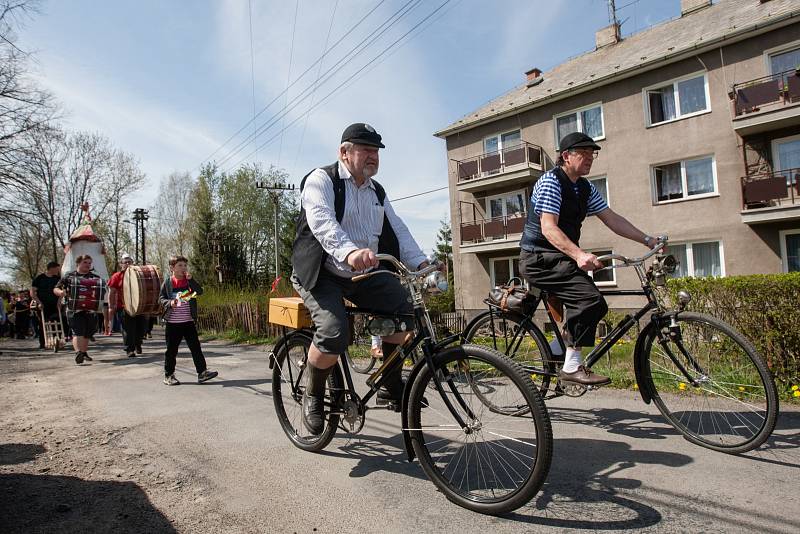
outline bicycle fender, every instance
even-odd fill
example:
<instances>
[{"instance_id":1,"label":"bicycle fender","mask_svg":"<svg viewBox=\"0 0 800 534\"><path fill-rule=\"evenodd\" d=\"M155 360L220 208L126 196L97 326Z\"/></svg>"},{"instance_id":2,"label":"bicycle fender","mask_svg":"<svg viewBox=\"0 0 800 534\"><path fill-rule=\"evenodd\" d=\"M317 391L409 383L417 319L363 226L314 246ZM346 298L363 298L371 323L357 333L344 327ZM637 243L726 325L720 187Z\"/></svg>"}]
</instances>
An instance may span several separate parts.
<instances>
[{"instance_id":1,"label":"bicycle fender","mask_svg":"<svg viewBox=\"0 0 800 534\"><path fill-rule=\"evenodd\" d=\"M410 374L406 381L406 386L403 392L401 406L401 425L404 443L408 457L408 461L411 462L415 459L415 455L410 435L407 429L409 427L407 414L411 387L419 373L426 365L426 361L424 357L419 359L412 369Z\"/></svg>"},{"instance_id":2,"label":"bicycle fender","mask_svg":"<svg viewBox=\"0 0 800 534\"><path fill-rule=\"evenodd\" d=\"M636 381L641 397L646 404L650 404L652 399L652 392L650 388L650 382L644 377L645 340L651 335L651 331L655 330L656 324L651 321L646 325L637 338L634 353L634 368Z\"/></svg>"}]
</instances>

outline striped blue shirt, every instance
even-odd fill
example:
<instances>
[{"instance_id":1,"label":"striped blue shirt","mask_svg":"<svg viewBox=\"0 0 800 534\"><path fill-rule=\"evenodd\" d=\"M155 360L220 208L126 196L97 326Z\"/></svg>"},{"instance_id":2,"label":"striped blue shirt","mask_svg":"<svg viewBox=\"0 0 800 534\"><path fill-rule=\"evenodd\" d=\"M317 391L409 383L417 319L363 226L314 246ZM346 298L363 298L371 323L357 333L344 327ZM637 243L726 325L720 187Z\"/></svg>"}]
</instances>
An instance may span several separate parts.
<instances>
[{"instance_id":1,"label":"striped blue shirt","mask_svg":"<svg viewBox=\"0 0 800 534\"><path fill-rule=\"evenodd\" d=\"M560 214L561 202L561 189L559 180L552 169L540 177L534 187L531 198L531 205L534 212L539 216L543 213ZM596 215L609 207L607 203L590 181L590 193L588 203L587 216ZM574 182L572 185L577 196L579 187Z\"/></svg>"}]
</instances>

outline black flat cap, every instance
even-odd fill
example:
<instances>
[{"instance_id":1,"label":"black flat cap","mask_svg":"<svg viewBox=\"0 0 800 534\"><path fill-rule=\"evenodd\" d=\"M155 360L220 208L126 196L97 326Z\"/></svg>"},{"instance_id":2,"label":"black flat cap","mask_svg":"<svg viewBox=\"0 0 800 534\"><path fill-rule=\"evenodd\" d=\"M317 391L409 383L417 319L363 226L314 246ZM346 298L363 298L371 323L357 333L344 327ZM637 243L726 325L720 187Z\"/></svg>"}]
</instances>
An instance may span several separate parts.
<instances>
[{"instance_id":1,"label":"black flat cap","mask_svg":"<svg viewBox=\"0 0 800 534\"><path fill-rule=\"evenodd\" d=\"M569 134L568 134L562 138L559 144L559 152L576 148L591 148L595 150L599 150L602 148L595 143L591 137L581 132L574 132Z\"/></svg>"},{"instance_id":2,"label":"black flat cap","mask_svg":"<svg viewBox=\"0 0 800 534\"><path fill-rule=\"evenodd\" d=\"M385 146L382 142L382 138L373 127L365 123L355 123L346 128L342 135L341 142L343 143L347 141L357 144L373 146L380 148L385 148Z\"/></svg>"}]
</instances>

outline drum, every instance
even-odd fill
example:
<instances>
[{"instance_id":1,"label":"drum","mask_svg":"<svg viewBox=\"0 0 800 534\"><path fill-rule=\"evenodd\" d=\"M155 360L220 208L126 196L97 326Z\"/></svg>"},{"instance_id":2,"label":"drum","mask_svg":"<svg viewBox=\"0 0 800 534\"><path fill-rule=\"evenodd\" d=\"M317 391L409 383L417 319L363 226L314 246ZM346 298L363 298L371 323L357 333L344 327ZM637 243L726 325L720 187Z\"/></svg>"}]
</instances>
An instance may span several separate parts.
<instances>
[{"instance_id":1,"label":"drum","mask_svg":"<svg viewBox=\"0 0 800 534\"><path fill-rule=\"evenodd\" d=\"M133 316L144 315L156 315L160 313L159 294L162 281L160 271L156 265L145 265L143 266L129 266L125 271L123 282L123 297L126 314Z\"/></svg>"},{"instance_id":2,"label":"drum","mask_svg":"<svg viewBox=\"0 0 800 534\"><path fill-rule=\"evenodd\" d=\"M102 312L103 310L107 288L106 281L101 278L85 278L81 276L73 275L71 279L67 296L67 308L70 313L83 312Z\"/></svg>"}]
</instances>

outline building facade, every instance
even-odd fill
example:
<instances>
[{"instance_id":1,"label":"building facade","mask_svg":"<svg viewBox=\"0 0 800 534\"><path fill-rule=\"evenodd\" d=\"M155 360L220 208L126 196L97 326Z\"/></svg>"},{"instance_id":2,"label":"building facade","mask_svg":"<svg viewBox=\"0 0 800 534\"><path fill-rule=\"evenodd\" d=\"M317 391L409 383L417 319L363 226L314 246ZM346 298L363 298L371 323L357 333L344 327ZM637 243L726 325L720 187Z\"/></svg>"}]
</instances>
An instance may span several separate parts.
<instances>
[{"instance_id":1,"label":"building facade","mask_svg":"<svg viewBox=\"0 0 800 534\"><path fill-rule=\"evenodd\" d=\"M616 24L597 32L597 48L545 72L531 68L523 84L434 134L446 139L457 308L472 311L484 308L483 300L490 288L518 274L519 242L535 180L553 166L558 139L577 129L593 137L602 148L589 177L614 209L648 234L668 234L671 253L680 260L679 274L698 277L800 271L800 1L791 0L681 0L682 16L621 40ZM580 246L598 255L611 252L634 256L647 251L642 246L615 235L592 216L584 222ZM631 289L639 286L634 272L628 268L598 272L597 285ZM632 296L609 301L614 308L637 307L641 303Z\"/></svg>"}]
</instances>

